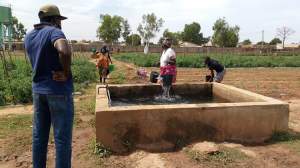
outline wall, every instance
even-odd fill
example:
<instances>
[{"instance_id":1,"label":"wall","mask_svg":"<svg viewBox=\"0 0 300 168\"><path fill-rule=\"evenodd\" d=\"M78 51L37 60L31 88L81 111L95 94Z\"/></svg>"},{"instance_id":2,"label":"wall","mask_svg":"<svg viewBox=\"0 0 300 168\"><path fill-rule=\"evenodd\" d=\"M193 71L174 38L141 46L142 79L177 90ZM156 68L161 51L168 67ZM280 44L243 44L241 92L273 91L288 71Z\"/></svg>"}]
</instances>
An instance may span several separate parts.
<instances>
[{"instance_id":1,"label":"wall","mask_svg":"<svg viewBox=\"0 0 300 168\"><path fill-rule=\"evenodd\" d=\"M288 104L277 100L253 93L249 94L245 91L248 97L254 96L262 100L258 102L224 103L183 104L171 105L145 105L135 106L109 107L105 88L100 88L99 93L96 97L96 141L103 144L107 147L118 153L128 152L134 149L140 149L152 152L170 151L175 150L181 143L186 145L204 140L225 141L230 141L246 143L261 143L270 138L275 131L288 131L289 109ZM231 92L239 92L238 95L243 91L233 89L233 87L225 87ZM226 85L215 84L221 87ZM136 85L131 85L133 89ZM201 86L206 84L197 84ZM231 94L232 97L237 94Z\"/></svg>"},{"instance_id":2,"label":"wall","mask_svg":"<svg viewBox=\"0 0 300 168\"><path fill-rule=\"evenodd\" d=\"M136 87L132 87L132 85L125 85L109 86L109 89L112 100L114 97L121 98L127 98L128 96L133 97L149 96L153 96L161 94L162 92L161 86L158 84L140 84L134 86ZM200 85L198 84L183 84L185 85L179 84L174 84L172 90L177 95L181 96L202 97L212 97L212 84L208 83Z\"/></svg>"}]
</instances>

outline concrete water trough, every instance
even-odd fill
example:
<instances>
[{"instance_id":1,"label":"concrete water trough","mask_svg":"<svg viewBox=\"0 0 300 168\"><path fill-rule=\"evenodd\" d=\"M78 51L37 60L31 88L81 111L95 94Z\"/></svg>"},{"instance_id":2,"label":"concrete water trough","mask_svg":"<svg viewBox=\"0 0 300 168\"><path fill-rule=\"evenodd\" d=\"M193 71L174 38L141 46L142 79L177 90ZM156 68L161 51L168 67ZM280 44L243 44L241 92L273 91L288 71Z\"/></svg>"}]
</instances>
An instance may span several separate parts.
<instances>
[{"instance_id":1,"label":"concrete water trough","mask_svg":"<svg viewBox=\"0 0 300 168\"><path fill-rule=\"evenodd\" d=\"M173 91L177 96L185 98L194 98L191 100L170 104L166 102L159 104L156 103L136 101L141 98L148 97L153 98L161 93L161 86L154 84L111 85L106 87L103 85L98 85L96 89L97 93L96 100L96 140L112 150L120 153L125 152L131 149L141 149L149 151L161 151L172 150L182 144L187 144L204 140L225 141L231 141L245 143L260 143L270 138L273 133L277 131L285 131L288 129L289 111L289 105L284 102L248 91L219 83L195 83L191 84L177 84L173 86Z\"/></svg>"}]
</instances>

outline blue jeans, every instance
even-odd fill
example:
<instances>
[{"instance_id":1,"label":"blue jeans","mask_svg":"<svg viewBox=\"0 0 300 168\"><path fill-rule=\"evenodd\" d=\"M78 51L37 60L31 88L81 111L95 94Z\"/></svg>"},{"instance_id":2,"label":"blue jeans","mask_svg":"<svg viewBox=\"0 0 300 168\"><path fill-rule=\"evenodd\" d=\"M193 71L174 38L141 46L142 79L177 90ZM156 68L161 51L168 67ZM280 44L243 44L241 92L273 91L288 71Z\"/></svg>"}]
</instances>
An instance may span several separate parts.
<instances>
[{"instance_id":1,"label":"blue jeans","mask_svg":"<svg viewBox=\"0 0 300 168\"><path fill-rule=\"evenodd\" d=\"M54 136L56 152L56 168L71 168L72 140L72 133L74 113L74 109L73 98L72 94L66 95L56 95L38 94L34 93L33 96L34 111L33 124L33 143L32 147L33 155L33 168L46 168L47 155L47 151L49 135L51 125L52 123Z\"/></svg>"}]
</instances>

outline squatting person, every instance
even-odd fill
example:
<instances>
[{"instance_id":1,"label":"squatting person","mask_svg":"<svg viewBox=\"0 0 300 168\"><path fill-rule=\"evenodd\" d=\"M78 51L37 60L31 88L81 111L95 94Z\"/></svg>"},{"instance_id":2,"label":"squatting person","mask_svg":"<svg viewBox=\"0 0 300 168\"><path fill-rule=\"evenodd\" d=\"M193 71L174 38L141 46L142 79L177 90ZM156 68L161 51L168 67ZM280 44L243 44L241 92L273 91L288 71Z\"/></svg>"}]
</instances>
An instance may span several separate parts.
<instances>
[{"instance_id":1,"label":"squatting person","mask_svg":"<svg viewBox=\"0 0 300 168\"><path fill-rule=\"evenodd\" d=\"M57 6L53 5L46 5L41 7L38 14L40 20L39 24L34 25L34 29L25 36L25 48L31 63L33 72L32 85L34 110L33 123L33 135L32 139L33 165L34 168L46 168L47 150L50 127L53 126L53 132L55 141L56 157L56 168L71 168L71 157L72 149L71 145L72 141L72 134L74 111L73 99L72 95L73 89L73 83L71 69L71 51L65 36L61 29L61 21L67 19L66 17L60 15L60 12Z\"/></svg>"}]
</instances>

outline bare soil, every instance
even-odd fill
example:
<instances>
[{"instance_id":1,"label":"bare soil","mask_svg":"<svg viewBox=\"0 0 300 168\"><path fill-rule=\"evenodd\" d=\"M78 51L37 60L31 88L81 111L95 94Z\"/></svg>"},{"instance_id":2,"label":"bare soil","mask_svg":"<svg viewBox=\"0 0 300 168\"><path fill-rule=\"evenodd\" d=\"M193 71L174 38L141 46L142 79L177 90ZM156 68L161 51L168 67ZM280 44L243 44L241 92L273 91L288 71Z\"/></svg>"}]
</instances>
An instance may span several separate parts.
<instances>
[{"instance_id":1,"label":"bare soil","mask_svg":"<svg viewBox=\"0 0 300 168\"><path fill-rule=\"evenodd\" d=\"M77 108L75 118L76 124L74 128L73 143L73 155L72 162L74 167L82 168L97 167L129 168L133 167L142 168L184 168L225 167L286 168L296 168L300 167L300 152L294 149L300 148L300 139L298 143L271 143L251 146L247 146L240 144L230 144L226 143L214 144L218 147L224 147L236 149L242 154L237 155L233 158L229 158L225 155L220 162L212 162L208 160L204 160L197 161L196 157L190 156L187 151L193 150L193 143L179 151L166 153L149 153L142 151L136 151L123 156L112 155L105 159L93 154L93 142L95 138L94 121L94 115L83 106L82 108ZM300 68L236 68L234 69L228 69L223 83L231 85L265 95L283 100L290 104L290 130L295 133L300 133ZM18 140L18 135L12 133L7 137L0 140L0 167L6 168L21 167L31 167L31 152L30 143L22 145L26 150L7 151L10 142ZM177 82L183 83L204 81L206 73L210 73L205 69L179 68L177 76ZM141 78L136 75L137 66L130 64L114 61L119 71L125 74L125 83L146 83L150 80ZM53 139L49 142L48 163L48 167L54 167L55 163L54 145ZM82 100L90 99L94 99L94 86L91 86L86 93L80 96L76 97L77 100L76 104L82 103ZM7 114L12 114L14 110L18 114L27 113L27 108L9 108L1 109L0 112L7 111L11 111L4 115L0 115L0 117L7 117ZM147 72L154 71L158 71L158 68L146 68ZM31 135L30 130L27 135ZM110 82L115 79L109 79Z\"/></svg>"}]
</instances>

